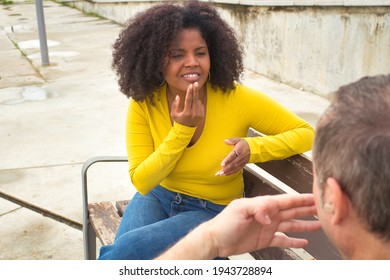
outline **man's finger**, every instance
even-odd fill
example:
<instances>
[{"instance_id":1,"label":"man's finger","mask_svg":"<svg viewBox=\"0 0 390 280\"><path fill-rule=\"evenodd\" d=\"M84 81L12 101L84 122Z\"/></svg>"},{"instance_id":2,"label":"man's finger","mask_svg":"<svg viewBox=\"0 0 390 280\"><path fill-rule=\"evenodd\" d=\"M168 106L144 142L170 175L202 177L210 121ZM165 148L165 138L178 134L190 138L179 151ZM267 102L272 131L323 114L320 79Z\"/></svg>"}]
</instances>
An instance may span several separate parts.
<instances>
[{"instance_id":1,"label":"man's finger","mask_svg":"<svg viewBox=\"0 0 390 280\"><path fill-rule=\"evenodd\" d=\"M269 246L272 247L292 248L302 248L306 246L307 246L308 242L306 239L294 238L289 237L282 233L278 232L276 232L274 237L272 241Z\"/></svg>"},{"instance_id":2,"label":"man's finger","mask_svg":"<svg viewBox=\"0 0 390 280\"><path fill-rule=\"evenodd\" d=\"M284 221L280 223L278 227L278 231L285 232L302 232L315 231L321 228L320 223L318 220L306 221L308 220L291 220L289 221Z\"/></svg>"}]
</instances>

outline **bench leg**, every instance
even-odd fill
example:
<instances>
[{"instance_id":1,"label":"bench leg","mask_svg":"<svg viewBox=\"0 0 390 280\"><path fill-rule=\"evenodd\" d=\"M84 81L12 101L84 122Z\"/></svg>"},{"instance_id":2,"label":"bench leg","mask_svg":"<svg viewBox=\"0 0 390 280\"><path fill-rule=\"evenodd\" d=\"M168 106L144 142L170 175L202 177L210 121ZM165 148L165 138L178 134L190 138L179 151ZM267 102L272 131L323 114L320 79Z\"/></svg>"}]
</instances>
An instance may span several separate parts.
<instances>
[{"instance_id":1,"label":"bench leg","mask_svg":"<svg viewBox=\"0 0 390 280\"><path fill-rule=\"evenodd\" d=\"M87 260L96 260L96 234L91 224L89 222L83 230L84 232L83 244L84 242L84 259Z\"/></svg>"},{"instance_id":2,"label":"bench leg","mask_svg":"<svg viewBox=\"0 0 390 280\"><path fill-rule=\"evenodd\" d=\"M94 230L90 224L88 228L89 234L88 240L89 246L89 255L90 259L96 260L97 257L96 252L96 234Z\"/></svg>"}]
</instances>

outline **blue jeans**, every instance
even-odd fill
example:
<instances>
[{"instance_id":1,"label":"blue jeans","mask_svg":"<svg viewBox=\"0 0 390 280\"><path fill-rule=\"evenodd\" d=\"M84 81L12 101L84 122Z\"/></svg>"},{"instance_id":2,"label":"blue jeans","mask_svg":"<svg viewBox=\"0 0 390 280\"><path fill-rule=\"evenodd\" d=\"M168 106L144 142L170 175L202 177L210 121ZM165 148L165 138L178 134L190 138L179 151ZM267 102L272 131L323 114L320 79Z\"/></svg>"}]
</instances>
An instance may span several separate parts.
<instances>
[{"instance_id":1,"label":"blue jeans","mask_svg":"<svg viewBox=\"0 0 390 280\"><path fill-rule=\"evenodd\" d=\"M125 259L129 260L144 259L152 259L158 256L168 248L174 244L191 230L203 222L212 218L224 209L226 205L219 205L197 198L169 191L159 185L146 195L136 194L127 207L121 221L114 243L111 245L105 245L101 247L99 259Z\"/></svg>"}]
</instances>

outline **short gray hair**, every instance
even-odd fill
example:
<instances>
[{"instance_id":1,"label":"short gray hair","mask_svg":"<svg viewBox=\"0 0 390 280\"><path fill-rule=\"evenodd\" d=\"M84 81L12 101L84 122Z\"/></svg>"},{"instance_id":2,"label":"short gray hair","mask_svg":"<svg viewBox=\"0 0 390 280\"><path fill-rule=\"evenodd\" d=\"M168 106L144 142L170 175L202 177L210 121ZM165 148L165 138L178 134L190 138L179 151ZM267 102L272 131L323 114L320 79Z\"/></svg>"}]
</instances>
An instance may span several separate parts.
<instances>
[{"instance_id":1,"label":"short gray hair","mask_svg":"<svg viewBox=\"0 0 390 280\"><path fill-rule=\"evenodd\" d=\"M325 183L327 178L332 177L336 179L350 199L354 208L362 221L367 225L367 229L387 241L390 241L390 75L381 75L372 77L365 77L353 83L339 88L332 96L332 103L319 120L317 125L313 151L313 160L318 180L319 187Z\"/></svg>"}]
</instances>

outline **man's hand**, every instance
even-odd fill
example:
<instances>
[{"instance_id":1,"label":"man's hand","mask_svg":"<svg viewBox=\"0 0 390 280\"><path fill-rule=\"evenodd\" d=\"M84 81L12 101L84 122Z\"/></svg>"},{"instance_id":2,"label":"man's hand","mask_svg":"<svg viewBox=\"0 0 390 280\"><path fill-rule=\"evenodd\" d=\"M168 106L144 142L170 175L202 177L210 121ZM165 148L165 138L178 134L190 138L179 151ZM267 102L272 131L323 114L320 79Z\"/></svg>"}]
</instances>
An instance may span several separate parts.
<instances>
[{"instance_id":1,"label":"man's hand","mask_svg":"<svg viewBox=\"0 0 390 280\"><path fill-rule=\"evenodd\" d=\"M316 214L316 210L312 194L281 194L283 195L265 196L239 199L234 201L226 207L227 208L212 220L206 223L204 229L208 231L213 242L212 246L215 251L215 256L225 257L252 251L268 247L285 247L300 248L306 246L308 241L304 239L292 238L280 233L283 232L302 232L318 230L320 227L319 221L314 221L294 220L297 218Z\"/></svg>"},{"instance_id":2,"label":"man's hand","mask_svg":"<svg viewBox=\"0 0 390 280\"><path fill-rule=\"evenodd\" d=\"M175 245L157 258L160 259L212 259L216 257L226 257L253 251L267 247L280 247L301 248L307 245L308 241L304 239L292 238L281 233L284 232L305 232L319 230L320 224L318 220L310 221L294 219L317 214L312 194L280 194L282 195L264 196L238 199L229 204L223 211L214 218L200 225L192 231Z\"/></svg>"}]
</instances>

